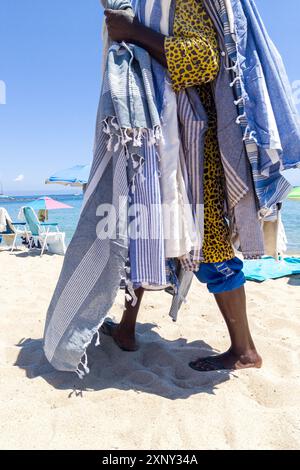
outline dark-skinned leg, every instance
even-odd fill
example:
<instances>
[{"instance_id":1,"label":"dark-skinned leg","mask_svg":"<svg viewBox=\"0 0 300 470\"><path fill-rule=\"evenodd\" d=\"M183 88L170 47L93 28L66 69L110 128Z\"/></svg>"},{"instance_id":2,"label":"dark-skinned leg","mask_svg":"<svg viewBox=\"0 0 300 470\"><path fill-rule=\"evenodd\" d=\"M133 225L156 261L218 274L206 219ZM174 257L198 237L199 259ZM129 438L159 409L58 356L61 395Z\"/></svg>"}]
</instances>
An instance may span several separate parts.
<instances>
[{"instance_id":1,"label":"dark-skinned leg","mask_svg":"<svg viewBox=\"0 0 300 470\"><path fill-rule=\"evenodd\" d=\"M250 331L247 318L246 307L246 299L244 286L231 291L215 294L215 298L226 323L229 333L231 341L231 346L229 350L222 354L199 359L189 364L195 370L206 371L228 369L240 369L253 367L260 368L262 365L262 360L256 350Z\"/></svg>"},{"instance_id":2,"label":"dark-skinned leg","mask_svg":"<svg viewBox=\"0 0 300 470\"><path fill-rule=\"evenodd\" d=\"M136 351L138 347L135 337L136 322L141 302L144 292L144 288L139 288L135 290L135 294L137 298L137 302L133 307L132 301L125 298L125 308L123 312L122 318L119 324L104 323L102 330L104 333L110 335L114 340L117 345L122 349L128 351Z\"/></svg>"}]
</instances>

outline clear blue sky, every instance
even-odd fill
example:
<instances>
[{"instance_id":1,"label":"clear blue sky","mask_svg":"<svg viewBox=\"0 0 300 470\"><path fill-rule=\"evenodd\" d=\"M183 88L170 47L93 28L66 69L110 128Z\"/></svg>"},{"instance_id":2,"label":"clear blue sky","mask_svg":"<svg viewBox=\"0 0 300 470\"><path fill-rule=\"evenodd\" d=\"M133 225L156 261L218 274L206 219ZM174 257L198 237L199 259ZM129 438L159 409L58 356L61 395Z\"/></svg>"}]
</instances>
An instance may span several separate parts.
<instances>
[{"instance_id":1,"label":"clear blue sky","mask_svg":"<svg viewBox=\"0 0 300 470\"><path fill-rule=\"evenodd\" d=\"M0 79L6 83L7 103L0 106L0 177L6 191L19 191L37 189L45 189L44 179L57 170L81 163L88 163L92 158L92 154L95 120L100 88L102 14L99 0L1 0L0 7L1 26L0 33ZM300 5L299 0L257 0L257 4L273 39L277 45L285 61L291 82L300 79L300 64L299 55L300 33L299 23ZM300 184L300 172L296 171L294 177L294 183ZM19 175L23 175L19 181L14 181ZM56 191L60 187L52 186Z\"/></svg>"}]
</instances>

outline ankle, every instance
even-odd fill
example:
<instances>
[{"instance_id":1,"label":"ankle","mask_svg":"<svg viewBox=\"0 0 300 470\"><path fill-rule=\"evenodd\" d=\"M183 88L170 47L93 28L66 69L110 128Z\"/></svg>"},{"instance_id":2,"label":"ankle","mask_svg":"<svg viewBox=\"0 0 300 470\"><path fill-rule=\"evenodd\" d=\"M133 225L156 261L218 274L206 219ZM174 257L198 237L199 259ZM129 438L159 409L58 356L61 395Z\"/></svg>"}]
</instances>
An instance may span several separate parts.
<instances>
[{"instance_id":1,"label":"ankle","mask_svg":"<svg viewBox=\"0 0 300 470\"><path fill-rule=\"evenodd\" d=\"M126 323L121 321L118 326L118 330L119 332L128 336L135 336L135 325L129 325Z\"/></svg>"},{"instance_id":2,"label":"ankle","mask_svg":"<svg viewBox=\"0 0 300 470\"><path fill-rule=\"evenodd\" d=\"M243 346L236 346L232 345L228 351L237 357L247 356L252 357L250 356L258 355L257 351L254 345L250 344Z\"/></svg>"}]
</instances>

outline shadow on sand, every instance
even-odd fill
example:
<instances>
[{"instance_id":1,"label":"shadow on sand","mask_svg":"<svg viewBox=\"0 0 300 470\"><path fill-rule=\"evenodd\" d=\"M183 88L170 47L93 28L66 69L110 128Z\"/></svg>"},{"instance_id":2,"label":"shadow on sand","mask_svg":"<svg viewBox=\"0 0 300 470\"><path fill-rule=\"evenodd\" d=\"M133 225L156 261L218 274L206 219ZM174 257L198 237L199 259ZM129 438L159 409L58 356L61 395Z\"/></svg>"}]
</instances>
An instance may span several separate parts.
<instances>
[{"instance_id":1,"label":"shadow on sand","mask_svg":"<svg viewBox=\"0 0 300 470\"><path fill-rule=\"evenodd\" d=\"M41 377L56 389L69 391L69 397L82 396L87 392L104 390L113 388L126 391L131 390L153 394L170 399L185 399L195 394L204 393L213 394L216 387L223 382L229 379L232 374L228 371L210 372L196 372L188 366L189 361L193 360L200 356L205 356L215 352L209 345L202 341L187 342L186 338L181 338L171 341L164 338L157 332L152 329L158 326L150 323L138 324L137 330L140 347L138 351L129 353L121 351L113 342L111 338L101 335L101 346L96 348L93 342L87 350L90 373L81 381L75 373L55 371L45 357L42 347L42 340L24 339L19 342L20 351L15 365L25 370L28 378Z\"/></svg>"},{"instance_id":2,"label":"shadow on sand","mask_svg":"<svg viewBox=\"0 0 300 470\"><path fill-rule=\"evenodd\" d=\"M292 286L300 286L300 275L294 275L289 277L288 284Z\"/></svg>"}]
</instances>

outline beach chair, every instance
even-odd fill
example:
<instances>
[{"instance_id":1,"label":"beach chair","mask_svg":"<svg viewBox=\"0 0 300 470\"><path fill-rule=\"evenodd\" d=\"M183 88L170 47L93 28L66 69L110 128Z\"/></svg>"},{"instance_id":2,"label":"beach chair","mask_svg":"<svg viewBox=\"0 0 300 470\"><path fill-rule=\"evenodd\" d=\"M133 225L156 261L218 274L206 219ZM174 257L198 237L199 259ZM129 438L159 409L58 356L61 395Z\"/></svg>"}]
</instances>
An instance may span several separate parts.
<instances>
[{"instance_id":1,"label":"beach chair","mask_svg":"<svg viewBox=\"0 0 300 470\"><path fill-rule=\"evenodd\" d=\"M29 242L30 236L30 232L27 228L26 222L13 222L6 209L0 206L0 238L5 240L9 247L11 243L11 252L17 248L17 242L18 238L25 238L27 242Z\"/></svg>"},{"instance_id":2,"label":"beach chair","mask_svg":"<svg viewBox=\"0 0 300 470\"><path fill-rule=\"evenodd\" d=\"M33 241L35 246L38 246L39 243L41 247L41 252L40 256L42 256L45 250L46 249L53 253L64 255L66 251L65 240L65 233L59 231L58 223L44 223L39 222L36 214L30 206L21 208L25 219L30 230L31 236L28 249L31 250L33 247Z\"/></svg>"}]
</instances>

